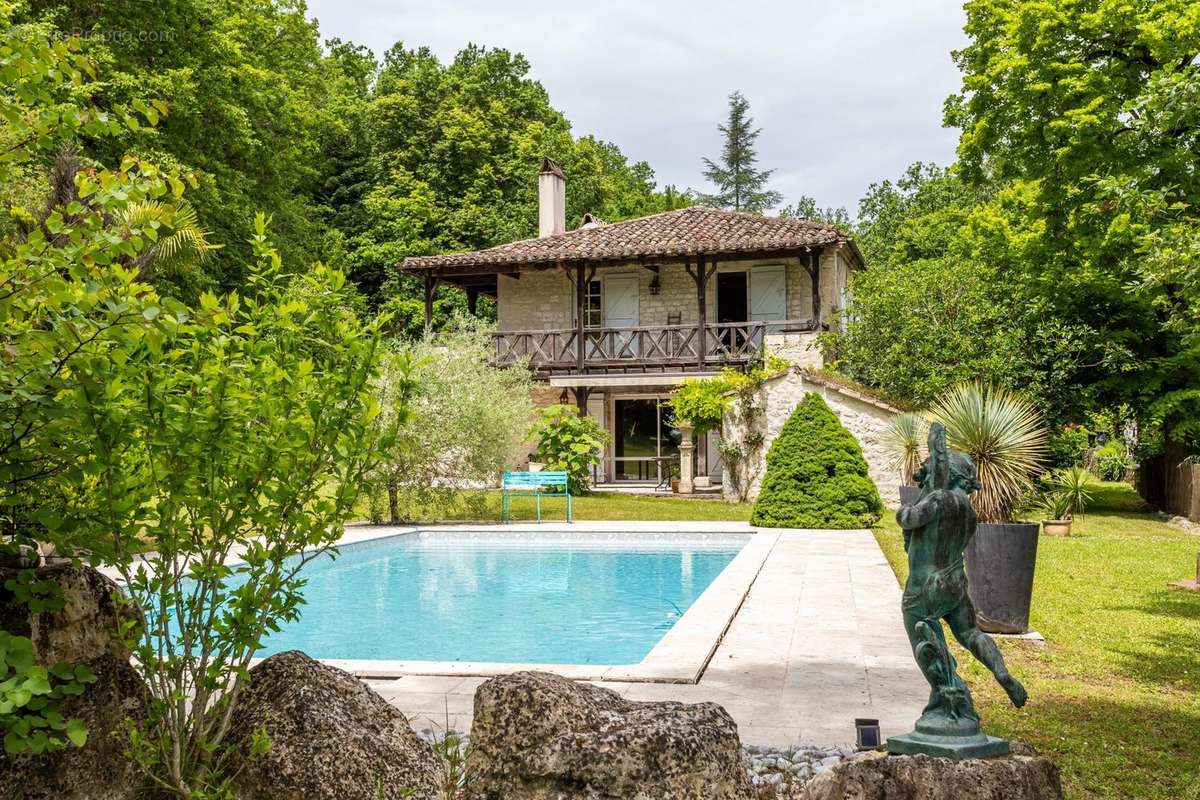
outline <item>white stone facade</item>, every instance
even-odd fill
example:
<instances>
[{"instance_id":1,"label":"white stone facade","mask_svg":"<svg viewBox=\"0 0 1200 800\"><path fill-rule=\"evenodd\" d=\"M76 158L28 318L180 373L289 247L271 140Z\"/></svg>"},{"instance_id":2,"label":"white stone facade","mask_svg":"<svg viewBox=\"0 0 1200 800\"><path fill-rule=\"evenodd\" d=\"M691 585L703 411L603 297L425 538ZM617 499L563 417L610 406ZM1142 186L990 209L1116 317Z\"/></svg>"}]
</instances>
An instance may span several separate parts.
<instances>
[{"instance_id":1,"label":"white stone facade","mask_svg":"<svg viewBox=\"0 0 1200 800\"><path fill-rule=\"evenodd\" d=\"M527 330L567 330L574 326L575 289L572 275L558 269L549 268L544 270L522 270L519 277L499 275L497 291L498 329L502 331ZM651 292L650 285L655 273L636 265L609 267L596 270L595 279L603 281L611 275L639 275L639 326L667 326L670 314L678 314L682 325L696 324L698 315L696 284L681 263L660 263L658 272L660 289L656 295ZM797 257L718 263L717 272L732 272L750 270L757 266L784 264L786 272L785 306L788 320L804 321L812 319L811 278ZM821 314L823 322L830 322L834 309L840 306L847 285L849 266L844 255L828 249L820 258ZM706 317L709 322L717 322L717 279L715 273L706 286Z\"/></svg>"},{"instance_id":2,"label":"white stone facade","mask_svg":"<svg viewBox=\"0 0 1200 800\"><path fill-rule=\"evenodd\" d=\"M756 498L765 468L765 459L771 443L806 393L815 392L823 397L842 423L858 441L868 466L870 476L876 485L886 507L898 507L899 501L900 473L889 468L889 459L883 441L883 434L891 420L899 410L826 380L798 371L790 371L766 380L757 402L763 411L758 423L763 427L764 443L754 463L749 465L749 474L753 476L749 498ZM731 414L726 420L726 429L739 439L743 435L740 425ZM730 481L726 480L724 486L725 499L735 499Z\"/></svg>"}]
</instances>

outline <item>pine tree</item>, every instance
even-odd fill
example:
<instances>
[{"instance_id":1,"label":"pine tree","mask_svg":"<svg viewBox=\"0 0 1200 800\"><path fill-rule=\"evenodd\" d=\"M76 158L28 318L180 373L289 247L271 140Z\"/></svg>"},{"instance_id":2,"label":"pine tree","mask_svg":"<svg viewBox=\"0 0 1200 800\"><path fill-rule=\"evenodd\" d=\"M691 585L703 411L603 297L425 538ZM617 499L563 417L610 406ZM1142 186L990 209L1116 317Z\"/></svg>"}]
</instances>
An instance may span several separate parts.
<instances>
[{"instance_id":1,"label":"pine tree","mask_svg":"<svg viewBox=\"0 0 1200 800\"><path fill-rule=\"evenodd\" d=\"M718 187L715 194L700 194L697 199L701 204L741 211L760 213L779 204L783 194L766 188L766 184L774 170L756 170L755 143L762 129L753 128L754 120L748 115L749 103L738 90L729 96L729 115L727 124L717 126L726 138L719 165L707 157L703 159L706 167L704 177Z\"/></svg>"},{"instance_id":2,"label":"pine tree","mask_svg":"<svg viewBox=\"0 0 1200 800\"><path fill-rule=\"evenodd\" d=\"M751 524L757 526L820 529L849 529L869 527L879 520L884 506L871 478L860 446L819 394L809 392L805 395L772 442L766 458L766 471L751 517Z\"/></svg>"}]
</instances>

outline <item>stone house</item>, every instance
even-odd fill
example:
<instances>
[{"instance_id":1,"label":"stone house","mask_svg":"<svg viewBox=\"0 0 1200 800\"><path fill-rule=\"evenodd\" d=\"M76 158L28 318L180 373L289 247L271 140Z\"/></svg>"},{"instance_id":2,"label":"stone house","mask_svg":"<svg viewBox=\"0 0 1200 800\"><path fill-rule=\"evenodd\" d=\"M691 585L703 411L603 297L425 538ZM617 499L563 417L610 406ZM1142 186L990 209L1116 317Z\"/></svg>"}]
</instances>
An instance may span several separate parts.
<instances>
[{"instance_id":1,"label":"stone house","mask_svg":"<svg viewBox=\"0 0 1200 800\"><path fill-rule=\"evenodd\" d=\"M526 362L536 377L535 401L540 405L569 401L601 421L613 439L594 475L596 484L665 486L680 470L680 432L672 426L665 400L685 378L712 375L725 367L744 368L769 348L803 369L822 364L814 341L846 301L849 273L866 266L853 240L830 225L794 219L782 219L696 206L608 224L587 214L576 230L566 230L566 178L557 162L545 158L539 176L539 237L478 251L406 258L399 268L424 279L427 320L431 317L433 294L439 283L461 287L472 310L480 293L496 298L498 322L494 338L496 364ZM714 435L699 440L693 468L698 488L719 482L722 472Z\"/></svg>"}]
</instances>

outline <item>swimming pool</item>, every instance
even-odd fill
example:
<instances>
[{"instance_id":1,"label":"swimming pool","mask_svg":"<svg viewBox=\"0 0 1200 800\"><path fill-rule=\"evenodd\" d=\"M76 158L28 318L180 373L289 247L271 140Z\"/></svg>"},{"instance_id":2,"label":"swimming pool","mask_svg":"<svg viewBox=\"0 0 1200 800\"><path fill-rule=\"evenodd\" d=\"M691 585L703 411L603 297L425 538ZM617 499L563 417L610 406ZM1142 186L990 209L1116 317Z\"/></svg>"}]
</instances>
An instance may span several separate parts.
<instances>
[{"instance_id":1,"label":"swimming pool","mask_svg":"<svg viewBox=\"0 0 1200 800\"><path fill-rule=\"evenodd\" d=\"M548 536L524 533L422 531L343 546L336 560L321 558L305 567L307 601L298 620L267 636L260 656L297 648L318 659L614 665L639 663L752 538L741 534L662 534L623 536L606 533Z\"/></svg>"}]
</instances>

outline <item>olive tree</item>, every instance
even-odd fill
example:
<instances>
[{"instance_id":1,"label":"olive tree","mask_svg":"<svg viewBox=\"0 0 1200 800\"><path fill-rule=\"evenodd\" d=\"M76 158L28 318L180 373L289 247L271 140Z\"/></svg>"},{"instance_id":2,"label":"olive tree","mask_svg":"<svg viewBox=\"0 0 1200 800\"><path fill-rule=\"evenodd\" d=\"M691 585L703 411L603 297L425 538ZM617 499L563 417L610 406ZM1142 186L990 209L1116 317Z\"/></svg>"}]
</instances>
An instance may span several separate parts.
<instances>
[{"instance_id":1,"label":"olive tree","mask_svg":"<svg viewBox=\"0 0 1200 800\"><path fill-rule=\"evenodd\" d=\"M525 364L496 367L491 364L491 339L487 328L461 318L450 331L428 335L411 346L396 343L386 359L377 391L383 408L379 425L395 427L397 434L372 476L372 519L381 520L385 514L393 522L422 515L442 515L455 504L466 503L482 510L486 489L495 485L502 470L516 461L532 419L531 376Z\"/></svg>"}]
</instances>

